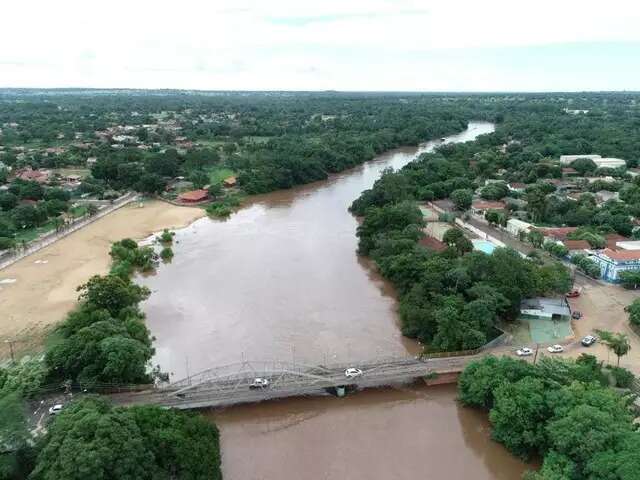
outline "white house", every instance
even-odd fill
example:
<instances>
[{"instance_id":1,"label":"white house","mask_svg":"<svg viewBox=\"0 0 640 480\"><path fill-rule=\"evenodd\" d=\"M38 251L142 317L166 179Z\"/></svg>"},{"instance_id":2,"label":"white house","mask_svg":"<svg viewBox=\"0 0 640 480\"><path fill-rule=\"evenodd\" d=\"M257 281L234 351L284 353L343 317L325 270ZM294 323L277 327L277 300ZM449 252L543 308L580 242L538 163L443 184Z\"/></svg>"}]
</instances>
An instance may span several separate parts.
<instances>
[{"instance_id":1,"label":"white house","mask_svg":"<svg viewBox=\"0 0 640 480\"><path fill-rule=\"evenodd\" d=\"M507 221L506 231L512 235L517 237L521 232L528 233L535 226L529 223L513 218L512 218Z\"/></svg>"}]
</instances>

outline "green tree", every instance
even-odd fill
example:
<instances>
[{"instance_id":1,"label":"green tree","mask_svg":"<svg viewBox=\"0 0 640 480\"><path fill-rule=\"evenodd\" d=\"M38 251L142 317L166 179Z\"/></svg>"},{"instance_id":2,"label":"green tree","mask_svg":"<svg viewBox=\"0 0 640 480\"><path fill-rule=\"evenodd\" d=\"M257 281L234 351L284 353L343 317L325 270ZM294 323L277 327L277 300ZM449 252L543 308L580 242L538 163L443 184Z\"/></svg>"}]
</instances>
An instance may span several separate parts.
<instances>
[{"instance_id":1,"label":"green tree","mask_svg":"<svg viewBox=\"0 0 640 480\"><path fill-rule=\"evenodd\" d=\"M615 333L603 330L596 330L596 332L600 337L600 341L606 345L608 349L616 355L617 359L617 366L619 366L620 358L625 355L632 349L627 335L623 333Z\"/></svg>"},{"instance_id":2,"label":"green tree","mask_svg":"<svg viewBox=\"0 0 640 480\"><path fill-rule=\"evenodd\" d=\"M471 206L473 198L473 192L468 189L458 189L451 192L449 196L453 203L456 209L462 211L468 210Z\"/></svg>"},{"instance_id":3,"label":"green tree","mask_svg":"<svg viewBox=\"0 0 640 480\"><path fill-rule=\"evenodd\" d=\"M543 452L545 445L545 423L551 415L545 399L544 391L545 391L543 379L528 377L513 383L506 383L498 387L494 392L495 400L494 405L490 413L490 419L493 427L492 434L493 438L505 445L511 452L523 458L528 458L534 454Z\"/></svg>"},{"instance_id":4,"label":"green tree","mask_svg":"<svg viewBox=\"0 0 640 480\"><path fill-rule=\"evenodd\" d=\"M628 314L629 318L629 322L633 325L640 326L640 299L635 299L631 304L626 307L625 306L625 310Z\"/></svg>"},{"instance_id":5,"label":"green tree","mask_svg":"<svg viewBox=\"0 0 640 480\"><path fill-rule=\"evenodd\" d=\"M631 289L637 289L640 285L640 271L634 270L628 270L620 272L618 276L624 288ZM639 314L638 325L640 325L640 316Z\"/></svg>"},{"instance_id":6,"label":"green tree","mask_svg":"<svg viewBox=\"0 0 640 480\"><path fill-rule=\"evenodd\" d=\"M455 250L458 255L462 255L473 250L473 245L470 240L466 238L466 237L460 229L456 228L451 228L447 230L443 236L443 242Z\"/></svg>"},{"instance_id":7,"label":"green tree","mask_svg":"<svg viewBox=\"0 0 640 480\"><path fill-rule=\"evenodd\" d=\"M148 289L126 281L118 277L110 275L103 276L95 275L86 283L80 286L76 289L81 293L79 298L89 303L97 308L103 308L109 311L111 315L116 316L124 309L135 305L148 297L150 293Z\"/></svg>"},{"instance_id":8,"label":"green tree","mask_svg":"<svg viewBox=\"0 0 640 480\"><path fill-rule=\"evenodd\" d=\"M535 375L535 366L529 363L507 357L486 356L469 364L461 374L458 384L459 399L466 405L481 407L488 409L493 407L495 400L495 392L497 388L508 382L516 382L521 379Z\"/></svg>"},{"instance_id":9,"label":"green tree","mask_svg":"<svg viewBox=\"0 0 640 480\"><path fill-rule=\"evenodd\" d=\"M42 442L42 449L38 455L35 469L30 478L37 480L84 480L88 478L105 479L152 479L157 470L152 453L147 446L145 440L133 418L125 410L117 409L112 410L105 401L94 399L85 399L68 405L52 424Z\"/></svg>"},{"instance_id":10,"label":"green tree","mask_svg":"<svg viewBox=\"0 0 640 480\"><path fill-rule=\"evenodd\" d=\"M593 160L589 158L578 158L569 165L576 170L579 174L583 176L588 173L594 172L597 170L597 166Z\"/></svg>"},{"instance_id":11,"label":"green tree","mask_svg":"<svg viewBox=\"0 0 640 480\"><path fill-rule=\"evenodd\" d=\"M543 233L536 229L531 229L527 234L527 238L532 245L536 248L538 248L542 247L544 241L544 237Z\"/></svg>"}]
</instances>

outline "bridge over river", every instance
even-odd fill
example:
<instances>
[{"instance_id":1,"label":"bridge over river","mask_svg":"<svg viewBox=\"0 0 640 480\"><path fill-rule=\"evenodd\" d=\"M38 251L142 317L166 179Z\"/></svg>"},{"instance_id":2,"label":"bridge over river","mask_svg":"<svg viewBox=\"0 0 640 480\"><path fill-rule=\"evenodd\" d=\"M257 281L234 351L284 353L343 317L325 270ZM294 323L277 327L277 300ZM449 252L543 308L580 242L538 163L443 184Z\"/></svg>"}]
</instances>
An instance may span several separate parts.
<instances>
[{"instance_id":1,"label":"bridge over river","mask_svg":"<svg viewBox=\"0 0 640 480\"><path fill-rule=\"evenodd\" d=\"M235 404L259 402L274 399L293 397L334 394L368 388L377 388L407 384L421 378L460 372L466 364L480 357L476 356L459 356L436 358L398 358L346 364L335 364L314 366L290 362L263 362L247 361L205 370L189 377L152 390L113 395L114 402L121 404L154 404L170 408L189 409L230 406ZM253 389L249 387L255 378L269 379L269 387ZM348 368L358 368L364 373L356 378L347 378L344 371Z\"/></svg>"}]
</instances>

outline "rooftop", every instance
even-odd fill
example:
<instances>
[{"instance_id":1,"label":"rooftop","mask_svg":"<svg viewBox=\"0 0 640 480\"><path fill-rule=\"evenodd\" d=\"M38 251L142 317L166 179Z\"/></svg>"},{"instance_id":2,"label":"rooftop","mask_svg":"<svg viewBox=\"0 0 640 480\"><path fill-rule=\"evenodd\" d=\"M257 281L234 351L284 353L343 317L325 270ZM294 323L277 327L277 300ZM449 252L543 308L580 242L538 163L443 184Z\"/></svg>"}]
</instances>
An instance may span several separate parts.
<instances>
[{"instance_id":1,"label":"rooftop","mask_svg":"<svg viewBox=\"0 0 640 480\"><path fill-rule=\"evenodd\" d=\"M601 255L607 257L612 260L617 261L623 261L640 260L640 250L613 250L609 248L605 248L600 254Z\"/></svg>"},{"instance_id":2,"label":"rooftop","mask_svg":"<svg viewBox=\"0 0 640 480\"><path fill-rule=\"evenodd\" d=\"M537 297L535 298L524 299L521 303L520 310L539 310L548 313L566 316L571 316L571 311L564 297L557 298Z\"/></svg>"},{"instance_id":3,"label":"rooftop","mask_svg":"<svg viewBox=\"0 0 640 480\"><path fill-rule=\"evenodd\" d=\"M590 249L591 247L589 243L585 240L566 240L562 242L569 251L577 250Z\"/></svg>"}]
</instances>

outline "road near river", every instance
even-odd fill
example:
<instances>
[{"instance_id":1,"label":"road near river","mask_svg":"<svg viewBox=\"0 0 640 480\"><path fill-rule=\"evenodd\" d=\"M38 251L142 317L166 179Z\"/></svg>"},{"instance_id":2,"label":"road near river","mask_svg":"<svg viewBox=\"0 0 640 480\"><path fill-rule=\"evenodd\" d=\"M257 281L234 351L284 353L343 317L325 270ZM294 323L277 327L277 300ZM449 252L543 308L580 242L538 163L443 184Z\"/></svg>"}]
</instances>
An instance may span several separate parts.
<instances>
[{"instance_id":1,"label":"road near river","mask_svg":"<svg viewBox=\"0 0 640 480\"><path fill-rule=\"evenodd\" d=\"M418 147L392 150L359 167L314 184L253 198L250 204L223 222L204 218L177 232L174 261L161 267L156 275L136 279L153 291L143 306L157 351L155 361L176 380L208 368L244 360L289 361L310 364L372 360L383 357L401 357L416 354L420 346L400 335L394 291L356 252L356 220L346 209L362 190L370 188L385 167L399 168L442 142L434 140ZM446 478L450 480L518 479L527 466L511 457L501 446L490 441L485 415L457 406L454 387L417 387L396 391L369 391L345 398L297 399L237 407L209 414L221 428L225 480L352 479L383 479ZM447 142L467 141L494 130L491 123L472 122L466 131L446 138Z\"/></svg>"}]
</instances>

